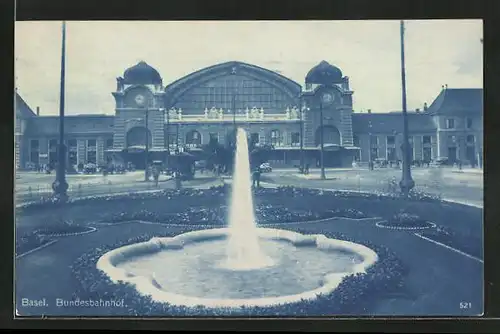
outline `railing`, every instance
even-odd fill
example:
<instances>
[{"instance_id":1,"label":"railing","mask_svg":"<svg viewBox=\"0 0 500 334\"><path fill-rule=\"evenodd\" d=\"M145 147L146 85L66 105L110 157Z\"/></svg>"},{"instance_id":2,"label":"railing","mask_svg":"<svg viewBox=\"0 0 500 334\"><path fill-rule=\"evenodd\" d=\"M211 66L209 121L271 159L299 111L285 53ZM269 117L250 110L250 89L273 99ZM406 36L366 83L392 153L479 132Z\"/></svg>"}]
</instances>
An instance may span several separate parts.
<instances>
[{"instance_id":1,"label":"railing","mask_svg":"<svg viewBox=\"0 0 500 334\"><path fill-rule=\"evenodd\" d=\"M288 108L282 113L266 113L263 108L257 108L247 109L243 111L239 111L233 115L232 111L228 109L224 110L222 108L218 109L217 108L205 109L203 114L198 114L194 115L190 114L184 115L182 109L172 109L166 112L165 121L174 123L185 122L230 122L234 120L241 122L242 121L246 122L279 121L296 121L300 120L300 114L297 107Z\"/></svg>"}]
</instances>

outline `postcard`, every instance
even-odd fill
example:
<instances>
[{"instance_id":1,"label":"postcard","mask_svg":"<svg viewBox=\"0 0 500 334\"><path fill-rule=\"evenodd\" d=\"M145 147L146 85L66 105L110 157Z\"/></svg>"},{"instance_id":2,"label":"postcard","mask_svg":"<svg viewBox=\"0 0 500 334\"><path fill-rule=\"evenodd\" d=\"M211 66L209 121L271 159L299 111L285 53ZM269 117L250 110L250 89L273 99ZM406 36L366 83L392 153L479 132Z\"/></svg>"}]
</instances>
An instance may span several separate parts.
<instances>
[{"instance_id":1,"label":"postcard","mask_svg":"<svg viewBox=\"0 0 500 334\"><path fill-rule=\"evenodd\" d=\"M482 21L476 20L308 21L37 21L15 22L15 297L16 317L154 317L205 317L480 316L483 312L483 90Z\"/></svg>"}]
</instances>

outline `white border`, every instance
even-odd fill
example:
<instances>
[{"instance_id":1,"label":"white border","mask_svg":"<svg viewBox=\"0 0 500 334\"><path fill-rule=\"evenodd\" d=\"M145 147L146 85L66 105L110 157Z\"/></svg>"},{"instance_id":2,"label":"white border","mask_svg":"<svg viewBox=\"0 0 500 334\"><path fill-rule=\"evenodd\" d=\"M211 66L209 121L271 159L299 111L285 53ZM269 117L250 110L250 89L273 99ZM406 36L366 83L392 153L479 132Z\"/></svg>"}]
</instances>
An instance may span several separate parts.
<instances>
[{"instance_id":1,"label":"white border","mask_svg":"<svg viewBox=\"0 0 500 334\"><path fill-rule=\"evenodd\" d=\"M53 240L52 240L40 246L30 250L24 253L17 255L16 258L17 259L21 258L34 252L40 250L53 244L59 240L57 239Z\"/></svg>"},{"instance_id":2,"label":"white border","mask_svg":"<svg viewBox=\"0 0 500 334\"><path fill-rule=\"evenodd\" d=\"M436 224L432 222L428 221L425 222L431 225L428 226L422 227L405 227L389 226L385 226L380 223L383 223L388 221L384 220L376 223L375 225L380 228L390 229L397 230L420 230L434 228L436 227Z\"/></svg>"},{"instance_id":3,"label":"white border","mask_svg":"<svg viewBox=\"0 0 500 334\"><path fill-rule=\"evenodd\" d=\"M95 232L97 231L97 228L90 226L84 226L86 227L90 229L90 230L80 232L70 233L52 234L47 234L40 232L39 231L38 235L46 237L58 237L75 236L82 235Z\"/></svg>"}]
</instances>

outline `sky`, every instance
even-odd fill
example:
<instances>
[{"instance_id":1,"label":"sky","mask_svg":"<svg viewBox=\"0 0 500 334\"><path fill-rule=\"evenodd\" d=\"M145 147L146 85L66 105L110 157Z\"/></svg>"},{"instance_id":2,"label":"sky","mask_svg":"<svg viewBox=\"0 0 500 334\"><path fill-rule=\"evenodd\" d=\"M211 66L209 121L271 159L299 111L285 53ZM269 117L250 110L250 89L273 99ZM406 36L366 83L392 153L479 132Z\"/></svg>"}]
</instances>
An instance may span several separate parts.
<instances>
[{"instance_id":1,"label":"sky","mask_svg":"<svg viewBox=\"0 0 500 334\"><path fill-rule=\"evenodd\" d=\"M252 64L276 71L302 85L308 71L321 61L325 60L341 69L344 75L349 76L355 111L385 112L402 110L400 36L400 21L311 21L68 21L66 33L66 114L114 114L114 99L110 93L116 88L116 79L128 68L143 60L158 70L166 85L194 71L216 64L234 60ZM482 20L421 20L406 21L405 46L407 105L409 110L423 107L424 102L431 103L446 83L449 88L483 88ZM18 92L34 110L39 105L41 115L58 115L61 55L61 22L54 21L15 22L15 73Z\"/></svg>"}]
</instances>

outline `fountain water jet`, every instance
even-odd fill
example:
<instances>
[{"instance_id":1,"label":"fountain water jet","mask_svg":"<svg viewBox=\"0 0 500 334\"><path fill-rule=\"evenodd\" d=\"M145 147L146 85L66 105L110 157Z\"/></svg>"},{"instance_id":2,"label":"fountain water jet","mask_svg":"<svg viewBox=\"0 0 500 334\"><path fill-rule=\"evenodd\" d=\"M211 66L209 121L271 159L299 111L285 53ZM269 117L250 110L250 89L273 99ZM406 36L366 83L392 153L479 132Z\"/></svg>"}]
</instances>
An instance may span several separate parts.
<instances>
[{"instance_id":1,"label":"fountain water jet","mask_svg":"<svg viewBox=\"0 0 500 334\"><path fill-rule=\"evenodd\" d=\"M257 269L269 266L273 264L272 260L264 254L260 247L259 238L254 212L254 208L251 187L251 174L249 158L247 134L244 129L238 127L236 135L237 142L234 166L231 200L230 204L227 255L227 260L222 266L229 269L236 270L248 270Z\"/></svg>"}]
</instances>

